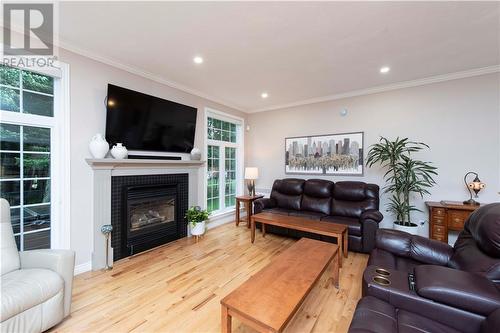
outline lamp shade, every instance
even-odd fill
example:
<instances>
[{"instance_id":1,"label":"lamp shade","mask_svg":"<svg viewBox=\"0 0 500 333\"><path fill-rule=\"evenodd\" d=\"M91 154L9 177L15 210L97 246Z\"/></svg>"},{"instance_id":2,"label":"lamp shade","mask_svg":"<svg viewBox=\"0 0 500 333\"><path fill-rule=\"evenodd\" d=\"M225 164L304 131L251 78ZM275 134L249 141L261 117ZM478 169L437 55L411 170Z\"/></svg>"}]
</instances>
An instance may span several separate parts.
<instances>
[{"instance_id":1,"label":"lamp shade","mask_svg":"<svg viewBox=\"0 0 500 333\"><path fill-rule=\"evenodd\" d=\"M246 167L245 169L245 173L244 178L248 180L253 180L258 179L259 174L258 173L258 168L256 167Z\"/></svg>"}]
</instances>

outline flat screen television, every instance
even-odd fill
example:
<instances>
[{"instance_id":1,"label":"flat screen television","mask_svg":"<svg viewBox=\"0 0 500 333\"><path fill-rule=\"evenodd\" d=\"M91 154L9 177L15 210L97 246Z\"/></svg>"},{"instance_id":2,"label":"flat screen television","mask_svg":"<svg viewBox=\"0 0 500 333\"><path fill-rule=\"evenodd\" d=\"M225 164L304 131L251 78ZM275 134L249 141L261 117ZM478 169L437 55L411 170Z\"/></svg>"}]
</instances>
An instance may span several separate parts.
<instances>
[{"instance_id":1,"label":"flat screen television","mask_svg":"<svg viewBox=\"0 0 500 333\"><path fill-rule=\"evenodd\" d=\"M106 130L106 138L109 144L122 143L130 150L165 152L188 153L192 150L194 144L197 110L196 108L163 99L113 85L108 83Z\"/></svg>"}]
</instances>

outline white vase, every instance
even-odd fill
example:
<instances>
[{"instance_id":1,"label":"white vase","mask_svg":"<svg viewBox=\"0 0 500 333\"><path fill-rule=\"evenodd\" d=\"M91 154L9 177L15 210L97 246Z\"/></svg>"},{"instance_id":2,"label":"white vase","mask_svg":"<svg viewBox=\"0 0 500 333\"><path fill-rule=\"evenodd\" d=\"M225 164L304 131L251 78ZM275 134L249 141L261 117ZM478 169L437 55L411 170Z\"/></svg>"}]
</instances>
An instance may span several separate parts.
<instances>
[{"instance_id":1,"label":"white vase","mask_svg":"<svg viewBox=\"0 0 500 333\"><path fill-rule=\"evenodd\" d=\"M190 223L191 231L191 235L195 236L199 236L204 234L205 232L205 221L204 221L193 224L194 223Z\"/></svg>"},{"instance_id":2,"label":"white vase","mask_svg":"<svg viewBox=\"0 0 500 333\"><path fill-rule=\"evenodd\" d=\"M116 159L126 159L128 155L128 151L125 146L122 145L122 143L118 143L112 147L111 151L111 155Z\"/></svg>"},{"instance_id":3,"label":"white vase","mask_svg":"<svg viewBox=\"0 0 500 333\"><path fill-rule=\"evenodd\" d=\"M410 226L405 226L397 223L393 223L393 227L396 231L397 230L409 233L414 235L418 235L418 229L419 229L417 224L413 224Z\"/></svg>"},{"instance_id":4,"label":"white vase","mask_svg":"<svg viewBox=\"0 0 500 333\"><path fill-rule=\"evenodd\" d=\"M89 144L89 150L93 157L99 159L100 159L104 158L109 150L109 145L107 141L105 140L101 134L95 134Z\"/></svg>"},{"instance_id":5,"label":"white vase","mask_svg":"<svg viewBox=\"0 0 500 333\"><path fill-rule=\"evenodd\" d=\"M200 149L196 148L193 148L190 153L190 159L193 160L201 160L201 153Z\"/></svg>"}]
</instances>

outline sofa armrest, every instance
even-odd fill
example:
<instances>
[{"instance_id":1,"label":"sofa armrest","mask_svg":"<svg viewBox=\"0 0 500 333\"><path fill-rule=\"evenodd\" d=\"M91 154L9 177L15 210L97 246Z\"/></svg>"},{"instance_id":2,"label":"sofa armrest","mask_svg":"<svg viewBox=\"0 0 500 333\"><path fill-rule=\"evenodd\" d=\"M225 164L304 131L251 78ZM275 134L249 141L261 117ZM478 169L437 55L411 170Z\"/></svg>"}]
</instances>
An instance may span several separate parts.
<instances>
[{"instance_id":1,"label":"sofa armrest","mask_svg":"<svg viewBox=\"0 0 500 333\"><path fill-rule=\"evenodd\" d=\"M366 220L372 220L378 223L379 223L382 221L383 217L382 213L380 211L376 210L367 210L362 213L360 217L360 221L363 223Z\"/></svg>"},{"instance_id":2,"label":"sofa armrest","mask_svg":"<svg viewBox=\"0 0 500 333\"><path fill-rule=\"evenodd\" d=\"M377 231L376 242L376 247L389 252L395 255L416 260L417 261L427 264L441 265L443 266L447 265L453 253L453 248L445 243L438 241L396 230L388 229L380 229Z\"/></svg>"},{"instance_id":3,"label":"sofa armrest","mask_svg":"<svg viewBox=\"0 0 500 333\"><path fill-rule=\"evenodd\" d=\"M254 213L256 214L261 212L265 209L273 208L276 207L276 202L274 199L270 198L262 198L254 201Z\"/></svg>"},{"instance_id":4,"label":"sofa armrest","mask_svg":"<svg viewBox=\"0 0 500 333\"><path fill-rule=\"evenodd\" d=\"M68 316L70 312L71 299L72 293L72 286L74 273L75 257L75 252L70 250L61 250L44 249L40 250L23 251L19 253L21 265L21 269L39 268L51 270L60 275L64 282L64 317Z\"/></svg>"},{"instance_id":5,"label":"sofa armrest","mask_svg":"<svg viewBox=\"0 0 500 333\"><path fill-rule=\"evenodd\" d=\"M474 273L454 269L446 267L431 265L419 265L415 269L416 290L419 296L427 298L437 302L485 316L487 316L500 306L500 293L493 282L484 277Z\"/></svg>"}]
</instances>

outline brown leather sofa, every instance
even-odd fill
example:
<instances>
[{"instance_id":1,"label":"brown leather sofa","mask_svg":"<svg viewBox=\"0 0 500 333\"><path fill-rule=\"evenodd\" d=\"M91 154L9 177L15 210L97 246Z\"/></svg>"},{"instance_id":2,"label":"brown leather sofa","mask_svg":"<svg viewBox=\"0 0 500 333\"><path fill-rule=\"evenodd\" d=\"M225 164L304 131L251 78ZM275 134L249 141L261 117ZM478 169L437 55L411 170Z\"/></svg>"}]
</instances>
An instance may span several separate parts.
<instances>
[{"instance_id":1,"label":"brown leather sofa","mask_svg":"<svg viewBox=\"0 0 500 333\"><path fill-rule=\"evenodd\" d=\"M379 189L378 185L352 181L342 181L334 183L328 180L314 179L307 180L291 178L275 180L270 197L256 200L254 206L254 213L267 212L295 216L347 225L349 236L348 244L349 250L368 253L374 248L376 231L379 223L383 217L379 210ZM308 237L330 241L329 238L308 233L274 226L266 226L266 231L293 237Z\"/></svg>"},{"instance_id":2,"label":"brown leather sofa","mask_svg":"<svg viewBox=\"0 0 500 333\"><path fill-rule=\"evenodd\" d=\"M397 308L389 303L370 296L366 296L361 299L356 308L351 325L349 329L349 333L448 333L456 333L463 332L440 322L436 321L407 310ZM500 307L482 320L477 332L482 333L498 333L500 330Z\"/></svg>"},{"instance_id":3,"label":"brown leather sofa","mask_svg":"<svg viewBox=\"0 0 500 333\"><path fill-rule=\"evenodd\" d=\"M366 269L363 276L363 298L359 303L349 332L453 332L480 333L500 332L500 203L494 203L480 208L470 216L453 247L437 241L397 231L380 229L376 238L376 247L372 252Z\"/></svg>"}]
</instances>

